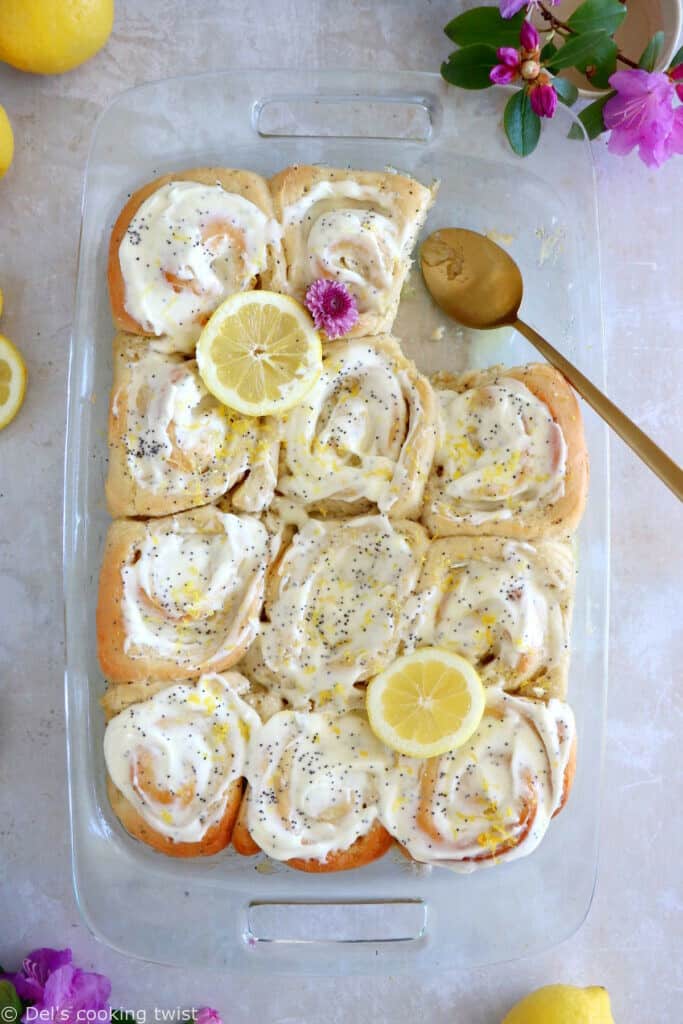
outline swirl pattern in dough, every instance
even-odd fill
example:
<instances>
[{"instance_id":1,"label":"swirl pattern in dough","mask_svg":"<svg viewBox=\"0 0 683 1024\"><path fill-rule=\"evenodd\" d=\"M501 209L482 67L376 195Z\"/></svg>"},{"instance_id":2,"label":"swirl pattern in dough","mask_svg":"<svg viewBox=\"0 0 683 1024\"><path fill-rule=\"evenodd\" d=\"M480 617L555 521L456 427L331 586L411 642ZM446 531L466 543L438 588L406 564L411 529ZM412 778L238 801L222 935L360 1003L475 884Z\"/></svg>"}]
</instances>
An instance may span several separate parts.
<instances>
[{"instance_id":1,"label":"swirl pattern in dough","mask_svg":"<svg viewBox=\"0 0 683 1024\"><path fill-rule=\"evenodd\" d=\"M397 342L387 335L369 339L358 339L327 344L321 377L302 403L287 414L283 430L283 447L278 488L281 493L307 507L328 514L359 514L374 509L392 516L410 518L419 515L425 484L432 462L436 438L436 412L434 395L429 383L403 355Z\"/></svg>"},{"instance_id":2,"label":"swirl pattern in dough","mask_svg":"<svg viewBox=\"0 0 683 1024\"><path fill-rule=\"evenodd\" d=\"M113 682L133 682L146 679L195 678L205 672L229 668L242 656L255 636L264 592L266 570L272 559L276 542L257 518L224 513L209 505L200 509L146 522L118 520L110 528L101 572L97 615L98 653L103 673Z\"/></svg>"},{"instance_id":3,"label":"swirl pattern in dough","mask_svg":"<svg viewBox=\"0 0 683 1024\"><path fill-rule=\"evenodd\" d=\"M204 675L197 683L174 683L137 702L127 703L108 722L103 745L112 805L125 828L135 837L172 856L191 856L211 854L228 845L240 804L250 735L260 727L259 715L238 696L249 683L236 673ZM129 687L118 686L113 689L126 693Z\"/></svg>"},{"instance_id":4,"label":"swirl pattern in dough","mask_svg":"<svg viewBox=\"0 0 683 1024\"><path fill-rule=\"evenodd\" d=\"M568 704L554 699L546 703L513 696L494 689L488 694L486 711L476 732L463 746L438 758L422 761L401 756L382 790L380 814L384 826L415 860L447 867L462 873L525 856L539 845L553 816L559 812L568 798L574 775L576 738L574 716Z\"/></svg>"},{"instance_id":5,"label":"swirl pattern in dough","mask_svg":"<svg viewBox=\"0 0 683 1024\"><path fill-rule=\"evenodd\" d=\"M403 605L416 585L427 544L427 536L418 524L377 515L334 521L308 521L291 540L270 576L265 607L266 621L261 622L259 634L240 667L248 677L274 689L298 709L308 709L312 700L319 707L331 701L343 706L363 699L353 684L371 678L395 657L401 637Z\"/></svg>"},{"instance_id":6,"label":"swirl pattern in dough","mask_svg":"<svg viewBox=\"0 0 683 1024\"><path fill-rule=\"evenodd\" d=\"M434 378L440 410L440 431L433 468L427 485L423 520L434 536L478 533L531 539L543 535L569 535L577 526L584 509L588 478L588 462L580 410L574 393L561 374L543 363L512 369L497 367L456 378L442 373Z\"/></svg>"},{"instance_id":7,"label":"swirl pattern in dough","mask_svg":"<svg viewBox=\"0 0 683 1024\"><path fill-rule=\"evenodd\" d=\"M339 716L314 712L283 711L270 719L250 744L247 771L249 785L233 840L239 852L248 853L261 849L272 857L300 870L327 871L357 867L381 856L391 844L391 839L377 820L380 783L394 757L375 737L363 713L349 713Z\"/></svg>"},{"instance_id":8,"label":"swirl pattern in dough","mask_svg":"<svg viewBox=\"0 0 683 1024\"><path fill-rule=\"evenodd\" d=\"M431 544L416 594L407 607L407 615L411 620L406 639L406 647L438 646L459 654L472 663L486 685L502 681L505 688L538 697L566 696L575 572L575 562L569 545L561 541L521 542L499 538L475 537L438 539Z\"/></svg>"},{"instance_id":9,"label":"swirl pattern in dough","mask_svg":"<svg viewBox=\"0 0 683 1024\"><path fill-rule=\"evenodd\" d=\"M270 180L276 213L283 227L283 245L286 262L286 290L302 302L308 286L318 278L334 279L345 285L356 298L360 318L348 336L376 335L390 331L396 314L402 286L410 265L410 255L435 193L413 179L396 174L307 166L292 166Z\"/></svg>"},{"instance_id":10,"label":"swirl pattern in dough","mask_svg":"<svg viewBox=\"0 0 683 1024\"><path fill-rule=\"evenodd\" d=\"M109 424L109 468L106 490L109 509L114 517L137 516L162 516L212 502L230 491L232 507L239 511L260 512L271 503L277 479L278 446L276 425L270 420L239 416L209 395L198 373L196 362L175 354L162 354L131 335L118 335L114 343L114 375Z\"/></svg>"},{"instance_id":11,"label":"swirl pattern in dough","mask_svg":"<svg viewBox=\"0 0 683 1024\"><path fill-rule=\"evenodd\" d=\"M204 323L221 302L231 294L255 287L258 281L276 286L280 269L280 230L274 218L267 182L252 172L217 168L210 168L162 176L133 194L116 221L111 238L109 258L109 288L115 324L119 329L158 337L164 350L191 352Z\"/></svg>"}]
</instances>

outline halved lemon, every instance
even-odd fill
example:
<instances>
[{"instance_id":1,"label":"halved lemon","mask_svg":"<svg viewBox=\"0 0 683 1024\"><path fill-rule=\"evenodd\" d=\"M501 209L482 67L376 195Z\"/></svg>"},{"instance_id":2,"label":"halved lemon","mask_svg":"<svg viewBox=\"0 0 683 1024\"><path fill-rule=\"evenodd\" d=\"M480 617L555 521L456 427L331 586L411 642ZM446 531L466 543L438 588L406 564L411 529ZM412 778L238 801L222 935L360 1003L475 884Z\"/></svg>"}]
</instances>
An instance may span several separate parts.
<instances>
[{"instance_id":1,"label":"halved lemon","mask_svg":"<svg viewBox=\"0 0 683 1024\"><path fill-rule=\"evenodd\" d=\"M368 684L366 699L369 721L374 732L383 742L400 753L419 758L435 757L464 744L475 731L483 715L485 703L485 692L479 676L470 663L458 655L439 648L425 648L400 658Z\"/></svg>"},{"instance_id":2,"label":"halved lemon","mask_svg":"<svg viewBox=\"0 0 683 1024\"><path fill-rule=\"evenodd\" d=\"M17 348L4 336L0 334L0 430L8 425L15 416L22 404L25 392L27 376L26 366Z\"/></svg>"},{"instance_id":3,"label":"halved lemon","mask_svg":"<svg viewBox=\"0 0 683 1024\"><path fill-rule=\"evenodd\" d=\"M280 414L299 403L318 379L322 368L322 353L320 337L304 307L288 296L266 291L249 291L232 295L218 307L202 331L197 346L197 361L200 374L208 390L223 404L246 415L259 416Z\"/></svg>"}]
</instances>

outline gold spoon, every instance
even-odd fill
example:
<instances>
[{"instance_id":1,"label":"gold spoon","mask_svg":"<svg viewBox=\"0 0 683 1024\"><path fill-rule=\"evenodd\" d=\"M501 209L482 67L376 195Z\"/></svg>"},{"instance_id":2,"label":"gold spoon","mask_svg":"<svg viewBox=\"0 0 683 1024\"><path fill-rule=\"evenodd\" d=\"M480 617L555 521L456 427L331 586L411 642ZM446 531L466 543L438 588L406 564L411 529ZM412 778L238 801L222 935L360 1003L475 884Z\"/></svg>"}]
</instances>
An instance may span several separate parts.
<instances>
[{"instance_id":1,"label":"gold spoon","mask_svg":"<svg viewBox=\"0 0 683 1024\"><path fill-rule=\"evenodd\" d=\"M531 327L518 317L523 295L523 280L518 266L505 250L484 235L466 229L446 228L437 230L426 239L421 248L421 267L426 286L437 304L458 323L475 329L491 329L506 325L514 326L571 384L576 390L667 486L683 502L683 470L589 380L572 364Z\"/></svg>"}]
</instances>

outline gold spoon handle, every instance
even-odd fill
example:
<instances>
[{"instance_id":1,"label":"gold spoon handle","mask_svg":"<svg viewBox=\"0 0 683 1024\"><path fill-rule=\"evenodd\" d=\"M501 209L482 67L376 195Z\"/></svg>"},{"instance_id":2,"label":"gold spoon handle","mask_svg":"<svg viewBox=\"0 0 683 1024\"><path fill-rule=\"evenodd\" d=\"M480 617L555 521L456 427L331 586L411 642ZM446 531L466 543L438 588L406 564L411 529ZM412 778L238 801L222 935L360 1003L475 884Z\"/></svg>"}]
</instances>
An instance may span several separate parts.
<instances>
[{"instance_id":1,"label":"gold spoon handle","mask_svg":"<svg viewBox=\"0 0 683 1024\"><path fill-rule=\"evenodd\" d=\"M542 354L549 363L562 373L575 389L621 438L671 490L683 502L683 470L606 396L570 362L530 326L518 318L513 326Z\"/></svg>"}]
</instances>

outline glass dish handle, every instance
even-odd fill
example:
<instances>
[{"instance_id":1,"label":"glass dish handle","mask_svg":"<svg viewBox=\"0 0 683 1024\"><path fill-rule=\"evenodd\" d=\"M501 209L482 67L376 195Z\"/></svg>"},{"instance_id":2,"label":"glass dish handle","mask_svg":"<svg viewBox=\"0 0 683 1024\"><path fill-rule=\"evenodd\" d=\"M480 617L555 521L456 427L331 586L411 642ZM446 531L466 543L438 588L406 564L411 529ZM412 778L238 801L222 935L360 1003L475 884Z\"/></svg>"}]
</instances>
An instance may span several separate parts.
<instances>
[{"instance_id":1,"label":"glass dish handle","mask_svg":"<svg viewBox=\"0 0 683 1024\"><path fill-rule=\"evenodd\" d=\"M243 936L245 943L252 949L285 944L349 944L362 943L381 946L387 943L409 945L423 944L427 930L427 905L420 899L386 900L293 901L253 901L248 905Z\"/></svg>"},{"instance_id":2,"label":"glass dish handle","mask_svg":"<svg viewBox=\"0 0 683 1024\"><path fill-rule=\"evenodd\" d=\"M252 126L261 137L348 138L397 139L426 143L431 142L438 133L441 121L441 105L435 94L380 93L374 94L279 94L258 99L252 106Z\"/></svg>"}]
</instances>

